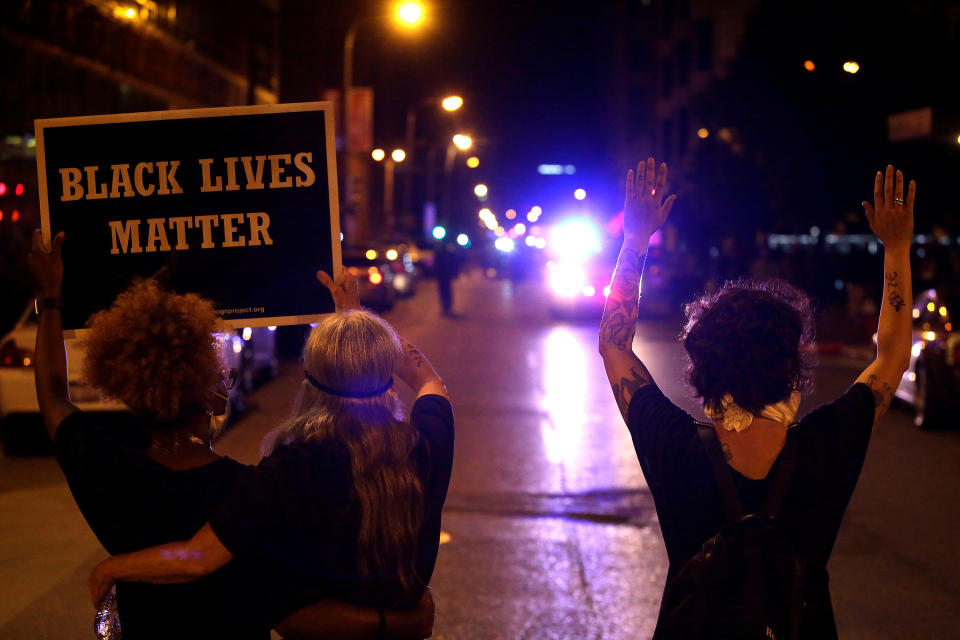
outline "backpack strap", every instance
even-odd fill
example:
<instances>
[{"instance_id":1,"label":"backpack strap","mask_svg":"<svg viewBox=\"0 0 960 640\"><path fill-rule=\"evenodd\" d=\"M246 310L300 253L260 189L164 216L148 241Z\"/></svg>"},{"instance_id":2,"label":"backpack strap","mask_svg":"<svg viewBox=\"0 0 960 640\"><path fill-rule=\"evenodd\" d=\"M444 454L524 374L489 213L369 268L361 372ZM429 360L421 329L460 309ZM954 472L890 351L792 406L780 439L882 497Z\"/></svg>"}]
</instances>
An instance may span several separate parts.
<instances>
[{"instance_id":1,"label":"backpack strap","mask_svg":"<svg viewBox=\"0 0 960 640\"><path fill-rule=\"evenodd\" d=\"M719 492L723 501L727 522L736 522L745 515L729 468L723 455L721 445L712 425L708 425L698 422L697 426L699 435L712 468Z\"/></svg>"},{"instance_id":2,"label":"backpack strap","mask_svg":"<svg viewBox=\"0 0 960 640\"><path fill-rule=\"evenodd\" d=\"M788 431L781 457L779 467L766 499L764 508L765 512L773 516L777 516L790 485L797 465L797 444L795 438L790 438Z\"/></svg>"}]
</instances>

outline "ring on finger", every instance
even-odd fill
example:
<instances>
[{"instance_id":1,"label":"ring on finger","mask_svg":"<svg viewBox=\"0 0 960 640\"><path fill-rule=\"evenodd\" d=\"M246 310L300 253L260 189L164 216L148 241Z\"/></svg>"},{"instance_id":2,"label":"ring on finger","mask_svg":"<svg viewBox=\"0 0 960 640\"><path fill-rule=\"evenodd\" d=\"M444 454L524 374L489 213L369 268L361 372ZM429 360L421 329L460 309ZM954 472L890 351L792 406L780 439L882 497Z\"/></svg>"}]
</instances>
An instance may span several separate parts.
<instances>
[{"instance_id":1,"label":"ring on finger","mask_svg":"<svg viewBox=\"0 0 960 640\"><path fill-rule=\"evenodd\" d=\"M902 206L904 204L904 200L901 198L895 198L894 200L894 204L898 206Z\"/></svg>"}]
</instances>

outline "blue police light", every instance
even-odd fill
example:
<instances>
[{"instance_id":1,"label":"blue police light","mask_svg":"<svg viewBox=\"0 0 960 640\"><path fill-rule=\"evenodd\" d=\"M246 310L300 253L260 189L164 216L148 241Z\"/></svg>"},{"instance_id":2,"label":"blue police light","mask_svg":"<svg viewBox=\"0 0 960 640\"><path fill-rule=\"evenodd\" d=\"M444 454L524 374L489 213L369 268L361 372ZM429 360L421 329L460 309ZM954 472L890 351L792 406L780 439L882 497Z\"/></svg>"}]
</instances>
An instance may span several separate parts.
<instances>
[{"instance_id":1,"label":"blue police light","mask_svg":"<svg viewBox=\"0 0 960 640\"><path fill-rule=\"evenodd\" d=\"M432 233L433 237L438 240L444 239L446 235L446 230L442 225L438 225L433 228Z\"/></svg>"}]
</instances>

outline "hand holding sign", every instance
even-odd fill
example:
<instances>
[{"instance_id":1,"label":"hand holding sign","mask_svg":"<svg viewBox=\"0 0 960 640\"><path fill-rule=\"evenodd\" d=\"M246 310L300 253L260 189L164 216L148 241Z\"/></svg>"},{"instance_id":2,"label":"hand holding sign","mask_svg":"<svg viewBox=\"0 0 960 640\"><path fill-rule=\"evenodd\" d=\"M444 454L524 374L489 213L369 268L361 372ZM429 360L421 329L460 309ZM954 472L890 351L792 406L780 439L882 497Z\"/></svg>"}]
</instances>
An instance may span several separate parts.
<instances>
[{"instance_id":1,"label":"hand holding sign","mask_svg":"<svg viewBox=\"0 0 960 640\"><path fill-rule=\"evenodd\" d=\"M63 325L68 334L81 331L93 314L109 305L132 281L166 269L170 291L196 293L213 301L214 309L229 327L246 327L309 323L332 310L331 300L318 294L307 273L320 269L339 275L340 239L332 105L326 102L101 115L36 121L38 175L40 180L42 227L47 241L62 230L71 236L70 249L65 253L62 292Z\"/></svg>"},{"instance_id":2,"label":"hand holding sign","mask_svg":"<svg viewBox=\"0 0 960 640\"><path fill-rule=\"evenodd\" d=\"M318 271L316 275L319 282L325 286L330 292L334 300L337 312L360 309L359 293L357 280L348 270L342 269L341 273L336 282L324 271Z\"/></svg>"},{"instance_id":3,"label":"hand holding sign","mask_svg":"<svg viewBox=\"0 0 960 640\"><path fill-rule=\"evenodd\" d=\"M44 246L41 230L39 228L34 231L31 250L28 256L28 264L31 272L40 287L41 298L59 298L61 294L61 288L64 271L62 257L62 247L64 240L64 232L59 232L54 238L50 249Z\"/></svg>"}]
</instances>

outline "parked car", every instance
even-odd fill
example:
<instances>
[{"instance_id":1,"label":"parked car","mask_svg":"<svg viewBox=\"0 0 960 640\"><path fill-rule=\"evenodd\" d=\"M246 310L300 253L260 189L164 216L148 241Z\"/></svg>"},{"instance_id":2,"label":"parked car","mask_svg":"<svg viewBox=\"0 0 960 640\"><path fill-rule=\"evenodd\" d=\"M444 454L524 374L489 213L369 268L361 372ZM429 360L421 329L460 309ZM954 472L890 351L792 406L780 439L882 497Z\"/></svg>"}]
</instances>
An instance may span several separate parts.
<instances>
[{"instance_id":1,"label":"parked car","mask_svg":"<svg viewBox=\"0 0 960 640\"><path fill-rule=\"evenodd\" d=\"M397 295L393 284L395 273L388 260L378 251L374 249L353 248L343 247L342 254L342 264L358 281L360 304L380 312L388 311L393 308Z\"/></svg>"},{"instance_id":2,"label":"parked car","mask_svg":"<svg viewBox=\"0 0 960 640\"><path fill-rule=\"evenodd\" d=\"M36 450L46 437L39 418L39 410L34 381L34 352L38 323L31 303L23 312L12 330L0 340L0 438L8 450ZM278 366L275 342L275 327L260 327L229 331L220 335L225 367L238 370L238 381L231 393L232 408L239 412L243 410L246 397L259 381L276 375ZM67 339L65 343L68 367L69 387L72 402L84 411L114 414L129 411L124 404L104 397L100 391L85 381L82 375L84 353L81 340Z\"/></svg>"},{"instance_id":3,"label":"parked car","mask_svg":"<svg viewBox=\"0 0 960 640\"><path fill-rule=\"evenodd\" d=\"M414 245L401 244L382 248L382 255L393 273L392 285L398 297L409 297L414 295L419 277L416 258L419 252Z\"/></svg>"},{"instance_id":4,"label":"parked car","mask_svg":"<svg viewBox=\"0 0 960 640\"><path fill-rule=\"evenodd\" d=\"M236 363L229 366L238 368L238 385L240 393L244 395L252 391L262 383L276 377L279 369L279 364L276 341L276 325L266 327L249 327L232 331L223 338L233 340L234 336L239 335L243 343Z\"/></svg>"},{"instance_id":5,"label":"parked car","mask_svg":"<svg viewBox=\"0 0 960 640\"><path fill-rule=\"evenodd\" d=\"M960 286L949 285L925 290L916 297L913 309L913 341L910 364L896 392L897 398L913 406L916 425L923 428L933 428L950 426L957 423L955 417L960 406L960 332L954 327L951 313L957 313L960 308Z\"/></svg>"}]
</instances>

